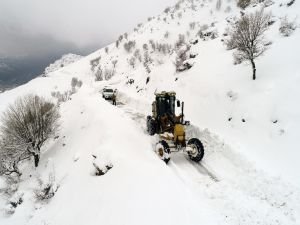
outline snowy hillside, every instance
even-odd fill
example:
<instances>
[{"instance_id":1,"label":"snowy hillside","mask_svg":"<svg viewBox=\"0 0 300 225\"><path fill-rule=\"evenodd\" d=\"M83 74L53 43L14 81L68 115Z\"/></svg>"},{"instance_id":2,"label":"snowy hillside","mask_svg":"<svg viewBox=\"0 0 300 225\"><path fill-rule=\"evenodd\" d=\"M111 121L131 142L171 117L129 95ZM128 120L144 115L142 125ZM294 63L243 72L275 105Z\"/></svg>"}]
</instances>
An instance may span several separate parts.
<instances>
[{"instance_id":1,"label":"snowy hillside","mask_svg":"<svg viewBox=\"0 0 300 225\"><path fill-rule=\"evenodd\" d=\"M55 62L51 64L47 67L46 67L44 72L42 76L46 76L50 73L62 68L77 61L82 58L82 56L74 54L67 54L65 55L64 55L59 59L55 61Z\"/></svg>"},{"instance_id":2,"label":"snowy hillside","mask_svg":"<svg viewBox=\"0 0 300 225\"><path fill-rule=\"evenodd\" d=\"M67 96L60 99L60 125L59 136L49 141L43 148L39 167L34 169L32 161L24 161L20 166L22 174L18 183L9 184L4 177L0 178L0 223L5 225L16 224L124 224L190 224L226 224L230 225L247 224L287 224L292 225L300 223L300 192L298 139L300 131L300 108L297 103L300 96L300 67L298 61L300 30L296 20L300 10L300 1L263 1L249 5L242 13L254 12L265 6L265 13L272 12L272 22L266 34L269 43L267 51L257 59L257 80L251 80L251 66L246 64L233 65L232 50L227 50L224 42L228 35L228 27L241 16L241 9L237 8L235 1L187 1L182 0L173 7L168 8L159 16L149 18L146 23L138 25L131 34L122 35L116 42L78 61L12 90L0 94L0 112L4 112L9 104L19 97L29 93L36 93L57 102L59 96ZM185 117L192 122L187 131L189 137L197 137L204 143L205 155L201 164L191 162L186 155L180 152L171 154L171 160L167 166L153 151L157 138L148 135L146 131L146 116L150 114L155 91L175 90L178 98L185 102ZM55 195L47 201L38 201L36 194L40 180L47 182L49 178L55 185ZM106 84L118 89L117 107L101 98L101 90ZM179 71L182 65L176 68L179 52L179 42L188 48L186 62L192 67L184 71ZM278 31L285 17L290 21L295 21L296 27L287 38ZM104 176L96 176L93 164L108 170ZM72 91L71 84L72 78L77 78L84 83ZM15 208L11 203L21 199Z\"/></svg>"}]
</instances>

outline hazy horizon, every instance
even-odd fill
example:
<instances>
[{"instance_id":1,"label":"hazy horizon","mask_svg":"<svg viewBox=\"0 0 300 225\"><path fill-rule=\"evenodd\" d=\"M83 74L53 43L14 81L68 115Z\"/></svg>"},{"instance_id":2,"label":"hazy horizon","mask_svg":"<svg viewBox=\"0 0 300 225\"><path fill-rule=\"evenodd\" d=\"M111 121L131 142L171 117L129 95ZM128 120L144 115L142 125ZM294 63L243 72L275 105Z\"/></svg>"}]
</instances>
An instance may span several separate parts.
<instances>
[{"instance_id":1,"label":"hazy horizon","mask_svg":"<svg viewBox=\"0 0 300 225\"><path fill-rule=\"evenodd\" d=\"M164 8L175 3L175 0L154 0L150 1L132 0L125 1L119 0L112 0L108 2L101 0L89 0L85 1L75 0L47 0L43 1L35 0L10 0L10 1L0 1L0 86L6 83L18 83L15 79L22 83L41 73L45 66L64 54L70 53L86 55L106 45L115 41L119 35L125 32L130 33L137 24L146 21L148 17L157 15L162 12Z\"/></svg>"}]
</instances>

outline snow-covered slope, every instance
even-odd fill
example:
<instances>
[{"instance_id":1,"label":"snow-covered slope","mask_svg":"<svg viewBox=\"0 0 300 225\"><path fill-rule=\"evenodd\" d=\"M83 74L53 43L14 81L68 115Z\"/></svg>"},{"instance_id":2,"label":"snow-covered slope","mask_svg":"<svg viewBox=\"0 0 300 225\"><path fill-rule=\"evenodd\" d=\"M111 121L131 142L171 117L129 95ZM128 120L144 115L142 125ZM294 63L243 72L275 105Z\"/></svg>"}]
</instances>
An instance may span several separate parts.
<instances>
[{"instance_id":1,"label":"snow-covered slope","mask_svg":"<svg viewBox=\"0 0 300 225\"><path fill-rule=\"evenodd\" d=\"M20 185L15 195L23 196L23 203L17 207L13 215L7 215L6 211L9 198L1 190L6 184L0 180L0 220L2 224L183 224L300 224L300 185L297 159L300 155L297 150L300 121L300 110L297 104L300 93L298 89L300 68L296 56L300 49L299 40L300 34L297 28L290 37L282 37L279 32L280 18L287 15L292 21L298 14L300 7L298 0L288 8L285 2L276 2L264 10L272 12L274 22L266 36L272 43L269 50L257 61L257 81L251 81L251 69L246 65L233 65L232 51L227 51L222 41L228 22L241 15L234 1L223 1L220 10L216 9L217 1L180 1L176 6L172 7L161 15L142 25L120 43L118 48L115 43L108 46L108 53L102 49L76 62L10 91L0 94L0 113L18 97L28 93L36 93L51 98L51 93L58 91L62 93L71 90L71 80L74 76L83 81L82 87L67 101L61 104L61 125L59 138L50 141L43 149L40 166L34 170L30 162L22 164L22 175ZM170 164L166 165L154 154L153 149L157 139L146 134L145 117L150 113L154 92L161 90L175 90L178 98L185 101L185 117L192 122L187 135L199 137L205 145L205 156L201 165L190 162L181 152L172 154ZM194 66L185 72L176 73L174 63L177 55L172 46L166 54L153 49L150 42L174 46L179 34L184 34L186 42L192 43L190 53L197 56L189 60ZM54 197L45 204L36 200L34 191L37 187L37 176L47 180L50 173L55 175L55 180L59 187ZM117 108L103 100L99 92L107 84L119 89ZM93 175L95 155L99 163L114 165L106 175L98 177ZM137 55L134 67L128 63L138 48L143 60L146 51L152 60L146 69ZM102 71L115 71L111 80L94 82L100 66ZM216 39L197 37L198 30L214 32ZM137 42L129 54L122 46L130 40ZM251 5L245 12L258 10L263 3ZM148 50L142 46L148 44Z\"/></svg>"},{"instance_id":2,"label":"snow-covered slope","mask_svg":"<svg viewBox=\"0 0 300 225\"><path fill-rule=\"evenodd\" d=\"M63 55L60 59L56 60L55 62L51 64L47 67L45 69L44 74L43 72L42 76L46 76L50 73L60 69L63 67L64 67L77 61L82 58L82 56L70 53L70 54Z\"/></svg>"}]
</instances>

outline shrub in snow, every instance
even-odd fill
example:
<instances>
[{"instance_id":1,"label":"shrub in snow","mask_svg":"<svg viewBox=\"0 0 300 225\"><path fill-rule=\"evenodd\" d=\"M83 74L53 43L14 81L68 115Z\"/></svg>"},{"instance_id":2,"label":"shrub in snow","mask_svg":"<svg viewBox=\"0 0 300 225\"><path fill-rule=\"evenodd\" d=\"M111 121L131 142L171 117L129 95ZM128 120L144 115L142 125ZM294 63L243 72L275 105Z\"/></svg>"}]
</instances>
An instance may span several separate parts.
<instances>
[{"instance_id":1,"label":"shrub in snow","mask_svg":"<svg viewBox=\"0 0 300 225\"><path fill-rule=\"evenodd\" d=\"M124 38L127 39L128 39L128 33L124 33Z\"/></svg>"},{"instance_id":2,"label":"shrub in snow","mask_svg":"<svg viewBox=\"0 0 300 225\"><path fill-rule=\"evenodd\" d=\"M274 4L275 3L271 0L267 0L263 1L263 3L265 8L270 6Z\"/></svg>"},{"instance_id":3,"label":"shrub in snow","mask_svg":"<svg viewBox=\"0 0 300 225\"><path fill-rule=\"evenodd\" d=\"M136 62L136 58L134 56L130 58L128 62L130 66L133 66L131 67L135 68Z\"/></svg>"},{"instance_id":4,"label":"shrub in snow","mask_svg":"<svg viewBox=\"0 0 300 225\"><path fill-rule=\"evenodd\" d=\"M166 54L171 52L172 46L167 44L156 43L156 50L161 53Z\"/></svg>"},{"instance_id":5,"label":"shrub in snow","mask_svg":"<svg viewBox=\"0 0 300 225\"><path fill-rule=\"evenodd\" d=\"M61 94L58 90L57 92L51 92L51 96L55 98L57 98L58 102L58 103L65 102L68 100L70 100L70 95L71 97L72 93L71 91L66 91L62 93Z\"/></svg>"},{"instance_id":6,"label":"shrub in snow","mask_svg":"<svg viewBox=\"0 0 300 225\"><path fill-rule=\"evenodd\" d=\"M116 43L115 43L117 48L119 48L119 44L120 44L119 40L117 40Z\"/></svg>"},{"instance_id":7,"label":"shrub in snow","mask_svg":"<svg viewBox=\"0 0 300 225\"><path fill-rule=\"evenodd\" d=\"M145 42L145 44L143 44L143 49L144 51L148 51L148 46Z\"/></svg>"},{"instance_id":8,"label":"shrub in snow","mask_svg":"<svg viewBox=\"0 0 300 225\"><path fill-rule=\"evenodd\" d=\"M229 6L227 6L225 10L225 13L227 13L231 12L231 7Z\"/></svg>"},{"instance_id":9,"label":"shrub in snow","mask_svg":"<svg viewBox=\"0 0 300 225\"><path fill-rule=\"evenodd\" d=\"M114 70L116 66L116 65L118 62L118 60L113 60L112 63Z\"/></svg>"},{"instance_id":10,"label":"shrub in snow","mask_svg":"<svg viewBox=\"0 0 300 225\"><path fill-rule=\"evenodd\" d=\"M134 53L134 57L140 61L138 62L142 62L142 57L141 53L139 49L136 49Z\"/></svg>"},{"instance_id":11,"label":"shrub in snow","mask_svg":"<svg viewBox=\"0 0 300 225\"><path fill-rule=\"evenodd\" d=\"M220 11L219 10L221 9L222 4L222 0L217 0L216 5L216 10Z\"/></svg>"},{"instance_id":12,"label":"shrub in snow","mask_svg":"<svg viewBox=\"0 0 300 225\"><path fill-rule=\"evenodd\" d=\"M197 22L191 22L189 25L190 29L193 30L195 29L196 23Z\"/></svg>"},{"instance_id":13,"label":"shrub in snow","mask_svg":"<svg viewBox=\"0 0 300 225\"><path fill-rule=\"evenodd\" d=\"M180 9L181 3L182 2L178 2L174 5L176 6L174 7L176 11Z\"/></svg>"},{"instance_id":14,"label":"shrub in snow","mask_svg":"<svg viewBox=\"0 0 300 225\"><path fill-rule=\"evenodd\" d=\"M147 50L144 54L144 60L143 65L147 73L151 73L150 65L153 61L148 52Z\"/></svg>"},{"instance_id":15,"label":"shrub in snow","mask_svg":"<svg viewBox=\"0 0 300 225\"><path fill-rule=\"evenodd\" d=\"M77 77L73 77L71 81L72 94L76 92L76 87L80 88L82 86L82 82L80 79L79 81Z\"/></svg>"},{"instance_id":16,"label":"shrub in snow","mask_svg":"<svg viewBox=\"0 0 300 225\"><path fill-rule=\"evenodd\" d=\"M164 13L168 14L171 10L170 6L169 8L168 6L166 9L165 7Z\"/></svg>"},{"instance_id":17,"label":"shrub in snow","mask_svg":"<svg viewBox=\"0 0 300 225\"><path fill-rule=\"evenodd\" d=\"M93 72L94 70L99 64L101 57L101 56L98 57L90 61L91 69Z\"/></svg>"},{"instance_id":18,"label":"shrub in snow","mask_svg":"<svg viewBox=\"0 0 300 225\"><path fill-rule=\"evenodd\" d=\"M36 168L39 163L41 151L41 148L49 138L54 137L58 129L59 110L57 106L51 102L46 100L42 97L35 95L27 95L16 100L14 104L10 105L7 110L3 114L2 121L2 125L0 129L1 137L1 158L16 165L21 161L33 157L35 166Z\"/></svg>"},{"instance_id":19,"label":"shrub in snow","mask_svg":"<svg viewBox=\"0 0 300 225\"><path fill-rule=\"evenodd\" d=\"M1 190L2 193L6 196L10 198L11 196L15 195L15 194L18 190L19 186L20 178L19 176L15 176L11 174L8 176L2 176L2 178L5 178L5 185Z\"/></svg>"},{"instance_id":20,"label":"shrub in snow","mask_svg":"<svg viewBox=\"0 0 300 225\"><path fill-rule=\"evenodd\" d=\"M179 49L183 46L186 45L185 39L185 35L181 34L179 34L178 39L175 44L175 49Z\"/></svg>"},{"instance_id":21,"label":"shrub in snow","mask_svg":"<svg viewBox=\"0 0 300 225\"><path fill-rule=\"evenodd\" d=\"M74 88L76 87L78 82L78 78L77 77L73 77L71 80L71 87Z\"/></svg>"},{"instance_id":22,"label":"shrub in snow","mask_svg":"<svg viewBox=\"0 0 300 225\"><path fill-rule=\"evenodd\" d=\"M123 39L123 35L120 35L118 39L119 42L122 42Z\"/></svg>"},{"instance_id":23,"label":"shrub in snow","mask_svg":"<svg viewBox=\"0 0 300 225\"><path fill-rule=\"evenodd\" d=\"M95 74L95 81L102 81L103 79L103 71L101 67L102 66L99 66L97 72Z\"/></svg>"},{"instance_id":24,"label":"shrub in snow","mask_svg":"<svg viewBox=\"0 0 300 225\"><path fill-rule=\"evenodd\" d=\"M180 11L177 15L177 16L180 20L182 17L182 13Z\"/></svg>"},{"instance_id":25,"label":"shrub in snow","mask_svg":"<svg viewBox=\"0 0 300 225\"><path fill-rule=\"evenodd\" d=\"M187 56L189 55L188 53L190 49L190 46L186 44L176 51L177 54L175 63L176 71L177 72L181 72L189 69L193 66L191 64L186 61L189 57Z\"/></svg>"},{"instance_id":26,"label":"shrub in snow","mask_svg":"<svg viewBox=\"0 0 300 225\"><path fill-rule=\"evenodd\" d=\"M124 44L124 48L127 52L131 52L133 48L134 50L136 43L135 41L129 41Z\"/></svg>"},{"instance_id":27,"label":"shrub in snow","mask_svg":"<svg viewBox=\"0 0 300 225\"><path fill-rule=\"evenodd\" d=\"M24 194L22 193L15 193L7 202L5 209L6 213L12 215L10 214L14 214L17 207L23 203L23 198Z\"/></svg>"},{"instance_id":28,"label":"shrub in snow","mask_svg":"<svg viewBox=\"0 0 300 225\"><path fill-rule=\"evenodd\" d=\"M109 69L105 68L104 72L104 76L105 80L109 80L110 79L114 76L115 72L115 70L113 69Z\"/></svg>"},{"instance_id":29,"label":"shrub in snow","mask_svg":"<svg viewBox=\"0 0 300 225\"><path fill-rule=\"evenodd\" d=\"M14 173L18 175L19 176L23 175L22 174L19 169L18 166L19 162L22 161L22 157L21 159L14 154L13 151L11 154L7 148L5 151L5 146L6 142L2 140L0 140L0 175L10 175Z\"/></svg>"},{"instance_id":30,"label":"shrub in snow","mask_svg":"<svg viewBox=\"0 0 300 225\"><path fill-rule=\"evenodd\" d=\"M35 196L38 201L43 201L51 199L55 194L57 191L59 187L60 186L56 183L54 171L51 173L50 173L47 180L43 180L40 178L37 179L38 183L38 186L34 191Z\"/></svg>"},{"instance_id":31,"label":"shrub in snow","mask_svg":"<svg viewBox=\"0 0 300 225\"><path fill-rule=\"evenodd\" d=\"M78 80L77 87L81 88L80 87L82 86L83 82L80 80Z\"/></svg>"},{"instance_id":32,"label":"shrub in snow","mask_svg":"<svg viewBox=\"0 0 300 225\"><path fill-rule=\"evenodd\" d=\"M281 34L282 35L286 37L290 36L294 31L297 27L295 21L288 21L287 17L285 17L281 19L281 23L279 29L279 30Z\"/></svg>"},{"instance_id":33,"label":"shrub in snow","mask_svg":"<svg viewBox=\"0 0 300 225\"><path fill-rule=\"evenodd\" d=\"M252 77L254 81L256 78L256 66L254 60L265 52L266 48L265 44L264 35L265 32L268 28L268 23L270 19L270 14L264 14L263 9L254 13L242 16L231 28L229 36L230 38L225 43L227 46L227 48L235 49L234 56L236 62L250 61L252 68Z\"/></svg>"},{"instance_id":34,"label":"shrub in snow","mask_svg":"<svg viewBox=\"0 0 300 225\"><path fill-rule=\"evenodd\" d=\"M149 40L150 45L153 51L157 50L156 49L156 46L154 41L153 40Z\"/></svg>"},{"instance_id":35,"label":"shrub in snow","mask_svg":"<svg viewBox=\"0 0 300 225\"><path fill-rule=\"evenodd\" d=\"M109 49L109 47L105 47L105 51L108 55Z\"/></svg>"},{"instance_id":36,"label":"shrub in snow","mask_svg":"<svg viewBox=\"0 0 300 225\"><path fill-rule=\"evenodd\" d=\"M205 41L210 39L212 40L218 37L218 33L216 29L210 28L209 30L209 26L206 24L205 24L201 26L199 32L198 30L197 36L198 36ZM213 24L212 22L211 27L214 27L214 23Z\"/></svg>"},{"instance_id":37,"label":"shrub in snow","mask_svg":"<svg viewBox=\"0 0 300 225\"><path fill-rule=\"evenodd\" d=\"M166 38L166 40L169 36L169 32L168 31L164 34L164 38Z\"/></svg>"},{"instance_id":38,"label":"shrub in snow","mask_svg":"<svg viewBox=\"0 0 300 225\"><path fill-rule=\"evenodd\" d=\"M202 32L207 30L209 27L207 24L204 24L200 26L200 31L202 31Z\"/></svg>"},{"instance_id":39,"label":"shrub in snow","mask_svg":"<svg viewBox=\"0 0 300 225\"><path fill-rule=\"evenodd\" d=\"M244 9L250 5L251 1L252 0L238 0L237 5L239 7L243 9Z\"/></svg>"},{"instance_id":40,"label":"shrub in snow","mask_svg":"<svg viewBox=\"0 0 300 225\"><path fill-rule=\"evenodd\" d=\"M130 79L125 83L130 85L134 84L134 79Z\"/></svg>"}]
</instances>

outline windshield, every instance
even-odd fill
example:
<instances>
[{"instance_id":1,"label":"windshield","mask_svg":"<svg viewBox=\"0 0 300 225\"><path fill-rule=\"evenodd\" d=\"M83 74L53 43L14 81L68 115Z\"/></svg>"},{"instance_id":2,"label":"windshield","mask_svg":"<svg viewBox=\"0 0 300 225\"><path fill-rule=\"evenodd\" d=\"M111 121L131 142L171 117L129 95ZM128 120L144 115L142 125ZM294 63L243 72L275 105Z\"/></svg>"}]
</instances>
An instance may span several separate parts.
<instances>
[{"instance_id":1,"label":"windshield","mask_svg":"<svg viewBox=\"0 0 300 225\"><path fill-rule=\"evenodd\" d=\"M106 89L103 91L108 92L113 92L113 90L111 89Z\"/></svg>"}]
</instances>

